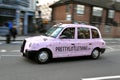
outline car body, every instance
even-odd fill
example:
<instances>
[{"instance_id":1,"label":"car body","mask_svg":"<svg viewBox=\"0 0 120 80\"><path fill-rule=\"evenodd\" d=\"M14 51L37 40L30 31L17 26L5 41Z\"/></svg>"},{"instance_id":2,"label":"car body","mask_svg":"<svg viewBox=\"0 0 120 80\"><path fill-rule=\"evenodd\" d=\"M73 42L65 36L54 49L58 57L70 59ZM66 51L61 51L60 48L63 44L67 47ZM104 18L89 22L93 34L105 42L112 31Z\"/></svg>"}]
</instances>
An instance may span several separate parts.
<instances>
[{"instance_id":1,"label":"car body","mask_svg":"<svg viewBox=\"0 0 120 80\"><path fill-rule=\"evenodd\" d=\"M69 57L82 56L90 56L94 59L98 59L99 58L101 54L105 52L105 49L106 45L104 40L103 40L100 32L99 29L93 26L81 24L57 24L59 25L55 25L48 30L45 35L43 35L27 38L23 41L23 43L21 47L21 51L24 57L25 56L30 57L34 57L37 62L40 63L45 63L49 61L50 59L55 58Z\"/></svg>"}]
</instances>

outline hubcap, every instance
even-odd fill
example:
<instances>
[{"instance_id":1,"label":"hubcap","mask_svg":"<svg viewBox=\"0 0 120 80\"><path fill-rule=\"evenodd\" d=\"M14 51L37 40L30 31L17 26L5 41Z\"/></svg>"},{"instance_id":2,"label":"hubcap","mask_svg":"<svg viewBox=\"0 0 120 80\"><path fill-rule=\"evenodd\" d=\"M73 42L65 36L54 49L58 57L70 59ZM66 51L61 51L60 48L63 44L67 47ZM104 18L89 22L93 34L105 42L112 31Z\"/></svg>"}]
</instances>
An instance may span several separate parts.
<instances>
[{"instance_id":1,"label":"hubcap","mask_svg":"<svg viewBox=\"0 0 120 80\"><path fill-rule=\"evenodd\" d=\"M43 51L39 54L38 58L39 56L39 61L43 62L47 61L48 57L48 53L44 51Z\"/></svg>"},{"instance_id":2,"label":"hubcap","mask_svg":"<svg viewBox=\"0 0 120 80\"><path fill-rule=\"evenodd\" d=\"M97 58L99 55L99 53L96 49L93 53L93 58Z\"/></svg>"}]
</instances>

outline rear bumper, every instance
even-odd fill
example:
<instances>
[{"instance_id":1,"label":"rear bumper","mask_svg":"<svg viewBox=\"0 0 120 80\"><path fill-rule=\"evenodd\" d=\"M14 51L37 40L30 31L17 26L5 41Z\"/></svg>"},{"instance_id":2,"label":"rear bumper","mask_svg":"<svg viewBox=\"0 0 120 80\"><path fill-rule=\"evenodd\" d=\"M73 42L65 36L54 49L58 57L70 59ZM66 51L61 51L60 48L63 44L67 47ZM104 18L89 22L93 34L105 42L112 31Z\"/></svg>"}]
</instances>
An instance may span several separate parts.
<instances>
[{"instance_id":1,"label":"rear bumper","mask_svg":"<svg viewBox=\"0 0 120 80\"><path fill-rule=\"evenodd\" d=\"M101 53L105 53L106 48L105 50L105 48L101 48Z\"/></svg>"}]
</instances>

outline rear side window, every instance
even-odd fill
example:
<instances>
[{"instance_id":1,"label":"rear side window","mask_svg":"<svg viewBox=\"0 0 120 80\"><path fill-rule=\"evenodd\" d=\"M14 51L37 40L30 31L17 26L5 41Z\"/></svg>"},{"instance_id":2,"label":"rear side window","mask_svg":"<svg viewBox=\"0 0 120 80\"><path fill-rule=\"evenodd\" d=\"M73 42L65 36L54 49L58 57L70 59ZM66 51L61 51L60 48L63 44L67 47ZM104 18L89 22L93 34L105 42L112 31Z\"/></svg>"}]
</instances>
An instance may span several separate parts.
<instances>
[{"instance_id":1,"label":"rear side window","mask_svg":"<svg viewBox=\"0 0 120 80\"><path fill-rule=\"evenodd\" d=\"M89 39L90 37L90 33L89 28L85 28L82 27L78 28L78 39Z\"/></svg>"},{"instance_id":2,"label":"rear side window","mask_svg":"<svg viewBox=\"0 0 120 80\"><path fill-rule=\"evenodd\" d=\"M92 35L93 40L95 38L100 38L100 36L97 30L95 29L91 29Z\"/></svg>"}]
</instances>

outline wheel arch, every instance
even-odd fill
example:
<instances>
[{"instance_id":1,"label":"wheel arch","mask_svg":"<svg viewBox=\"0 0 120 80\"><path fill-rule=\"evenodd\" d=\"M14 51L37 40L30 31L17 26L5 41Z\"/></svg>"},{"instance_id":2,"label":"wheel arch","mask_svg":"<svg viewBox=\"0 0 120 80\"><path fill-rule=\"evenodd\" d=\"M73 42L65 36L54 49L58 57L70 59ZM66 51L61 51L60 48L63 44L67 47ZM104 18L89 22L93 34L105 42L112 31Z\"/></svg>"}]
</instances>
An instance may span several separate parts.
<instances>
[{"instance_id":1,"label":"wheel arch","mask_svg":"<svg viewBox=\"0 0 120 80\"><path fill-rule=\"evenodd\" d=\"M51 59L52 57L53 59L53 55L51 50L47 48L43 48L39 50L39 52L42 51L47 51L49 54Z\"/></svg>"},{"instance_id":2,"label":"wheel arch","mask_svg":"<svg viewBox=\"0 0 120 80\"><path fill-rule=\"evenodd\" d=\"M92 50L94 51L96 48L100 53L101 51L100 47L96 47Z\"/></svg>"}]
</instances>

